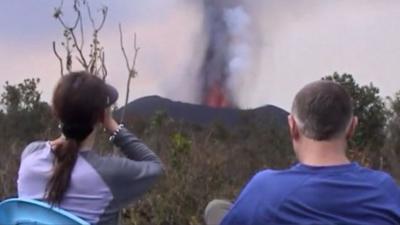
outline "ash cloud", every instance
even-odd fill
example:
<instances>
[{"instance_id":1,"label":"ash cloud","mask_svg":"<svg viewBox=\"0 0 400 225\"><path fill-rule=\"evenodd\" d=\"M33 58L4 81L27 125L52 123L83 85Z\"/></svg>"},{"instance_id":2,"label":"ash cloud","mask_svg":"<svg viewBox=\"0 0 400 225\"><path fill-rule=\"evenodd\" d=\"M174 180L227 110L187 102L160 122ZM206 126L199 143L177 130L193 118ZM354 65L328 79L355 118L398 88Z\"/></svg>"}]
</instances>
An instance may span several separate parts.
<instances>
[{"instance_id":1,"label":"ash cloud","mask_svg":"<svg viewBox=\"0 0 400 225\"><path fill-rule=\"evenodd\" d=\"M252 45L256 32L253 32L251 24L252 20L245 6L241 1L216 0L203 0L204 20L204 26L206 34L206 46L205 51L198 75L200 78L202 87L200 91L200 101L204 104L210 105L210 101L216 102L212 98L219 98L220 105L214 103L213 106L221 107L226 106L236 107L238 105L237 98L237 92L239 92L240 87L244 80L242 76L251 76L249 72L253 62L254 49Z\"/></svg>"}]
</instances>

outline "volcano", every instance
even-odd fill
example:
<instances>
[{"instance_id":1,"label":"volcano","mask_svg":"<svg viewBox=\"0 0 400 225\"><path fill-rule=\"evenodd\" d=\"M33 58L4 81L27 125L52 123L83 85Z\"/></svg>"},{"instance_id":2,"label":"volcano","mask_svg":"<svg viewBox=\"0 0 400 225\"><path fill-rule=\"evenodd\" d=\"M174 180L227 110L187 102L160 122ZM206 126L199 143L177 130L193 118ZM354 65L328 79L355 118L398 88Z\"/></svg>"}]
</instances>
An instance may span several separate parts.
<instances>
[{"instance_id":1,"label":"volcano","mask_svg":"<svg viewBox=\"0 0 400 225\"><path fill-rule=\"evenodd\" d=\"M288 112L278 107L271 105L266 105L258 108L242 110L242 109L227 107L212 107L202 104L200 105L174 101L158 96L147 96L135 100L127 105L126 116L126 122L136 118L151 119L153 115L158 112L164 112L176 121L180 121L201 126L206 126L216 122L218 122L228 127L233 127L239 125L247 118L257 124L275 124L279 127L287 127L287 118ZM123 109L122 108L117 111L115 115L118 119ZM215 103L222 103L219 105L223 105L223 101L220 99Z\"/></svg>"}]
</instances>

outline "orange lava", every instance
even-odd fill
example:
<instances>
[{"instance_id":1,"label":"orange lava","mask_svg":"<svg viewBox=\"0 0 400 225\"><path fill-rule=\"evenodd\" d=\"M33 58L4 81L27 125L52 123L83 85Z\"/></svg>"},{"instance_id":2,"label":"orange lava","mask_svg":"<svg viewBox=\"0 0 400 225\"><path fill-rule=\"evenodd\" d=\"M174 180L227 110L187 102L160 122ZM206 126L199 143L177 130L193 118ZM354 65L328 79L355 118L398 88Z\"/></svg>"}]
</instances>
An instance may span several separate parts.
<instances>
[{"instance_id":1,"label":"orange lava","mask_svg":"<svg viewBox=\"0 0 400 225\"><path fill-rule=\"evenodd\" d=\"M225 94L224 91L220 85L221 84L215 83L209 90L205 100L206 100L206 105L213 107L220 108L224 107L228 107L230 104L230 103Z\"/></svg>"}]
</instances>

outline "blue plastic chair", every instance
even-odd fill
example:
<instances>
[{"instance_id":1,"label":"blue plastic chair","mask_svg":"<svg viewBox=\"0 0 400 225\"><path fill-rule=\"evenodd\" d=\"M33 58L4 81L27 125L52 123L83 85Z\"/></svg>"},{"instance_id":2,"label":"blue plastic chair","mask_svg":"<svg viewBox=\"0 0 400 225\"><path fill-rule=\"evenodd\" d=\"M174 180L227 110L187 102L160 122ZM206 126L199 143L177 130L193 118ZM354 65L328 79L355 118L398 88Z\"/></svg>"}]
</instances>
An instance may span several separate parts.
<instances>
[{"instance_id":1,"label":"blue plastic chair","mask_svg":"<svg viewBox=\"0 0 400 225\"><path fill-rule=\"evenodd\" d=\"M0 202L0 225L52 225L56 224L69 225L91 225L76 216L75 216L70 213L56 207L52 207L48 204L37 200L25 199L13 198Z\"/></svg>"}]
</instances>

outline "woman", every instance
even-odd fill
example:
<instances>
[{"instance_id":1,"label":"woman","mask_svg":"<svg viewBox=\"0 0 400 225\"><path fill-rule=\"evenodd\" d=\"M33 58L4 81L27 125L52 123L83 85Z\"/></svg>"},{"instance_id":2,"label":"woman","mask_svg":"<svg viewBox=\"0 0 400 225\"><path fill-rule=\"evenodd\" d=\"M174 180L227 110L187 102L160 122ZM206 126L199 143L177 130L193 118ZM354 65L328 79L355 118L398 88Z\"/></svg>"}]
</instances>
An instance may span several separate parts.
<instances>
[{"instance_id":1,"label":"woman","mask_svg":"<svg viewBox=\"0 0 400 225\"><path fill-rule=\"evenodd\" d=\"M22 154L18 180L18 193L21 198L41 199L66 210L93 224L118 224L119 211L147 191L154 182L163 172L162 164L159 158L144 144L134 135L122 126L117 124L111 115L109 107L117 100L118 94L116 90L97 77L83 72L76 72L64 76L60 81L55 89L53 97L53 107L56 117L60 120L63 137L53 141L36 142L28 145ZM125 157L103 157L92 151L95 132L97 125L102 125L111 134L110 141L121 150Z\"/></svg>"}]
</instances>

